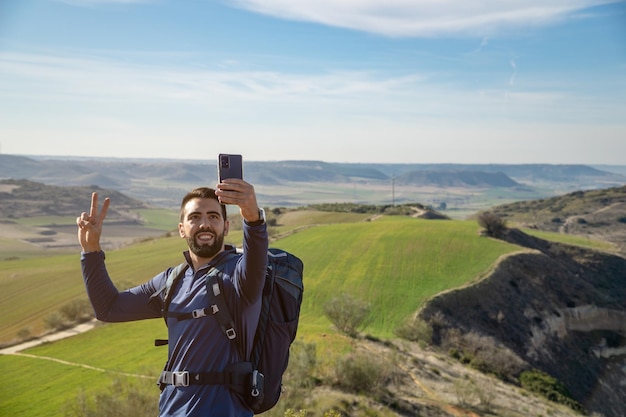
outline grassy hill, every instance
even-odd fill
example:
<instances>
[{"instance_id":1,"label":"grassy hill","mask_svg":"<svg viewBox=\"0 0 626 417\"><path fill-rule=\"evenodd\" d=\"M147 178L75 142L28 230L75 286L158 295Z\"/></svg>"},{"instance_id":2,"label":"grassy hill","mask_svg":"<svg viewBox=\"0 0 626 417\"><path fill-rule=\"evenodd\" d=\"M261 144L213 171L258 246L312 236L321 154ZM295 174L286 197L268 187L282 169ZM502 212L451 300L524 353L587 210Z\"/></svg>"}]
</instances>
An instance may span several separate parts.
<instances>
[{"instance_id":1,"label":"grassy hill","mask_svg":"<svg viewBox=\"0 0 626 417\"><path fill-rule=\"evenodd\" d=\"M303 313L318 317L313 323L320 321L322 303L339 292L347 292L372 302L376 318L372 325L372 333L387 337L393 333L393 324L415 311L424 298L451 286L458 286L485 270L501 254L512 249L511 245L478 237L478 227L474 222L458 221L431 221L398 216L381 218L377 221L323 225L307 229L284 238L275 244L301 256L306 266L307 295ZM9 342L23 326L34 326L31 333L38 334L42 329L42 318L59 307L84 293L77 254L54 257L0 262L0 284L3 289L0 301L5 314L0 315L0 342ZM122 288L142 282L179 261L185 242L176 237L145 241L124 249L108 253L108 266L111 276ZM293 212L287 217L306 216L297 223L328 221L329 213L306 212ZM390 297L399 297L393 309L386 309L385 300ZM344 214L336 214L340 221L363 217ZM241 234L234 233L229 237L232 243L238 243Z\"/></svg>"},{"instance_id":2,"label":"grassy hill","mask_svg":"<svg viewBox=\"0 0 626 417\"><path fill-rule=\"evenodd\" d=\"M426 298L442 290L463 285L486 271L500 255L517 250L517 246L479 236L476 223L461 221L431 221L406 217L384 217L375 221L326 225L306 229L277 241L273 245L290 251L302 258L305 264L305 294L298 340L318 344L318 356L322 365L340 353L351 349L352 342L334 331L322 313L324 303L335 295L346 292L371 303L374 320L365 331L378 337L389 337L404 318L412 314ZM151 346L153 339L164 336L163 322L154 321L104 326L79 336L26 351L35 357L0 356L0 366L13 383L0 393L0 415L45 416L59 416L59 410L81 390L88 391L102 389L120 372L153 375L159 372L165 358L165 351ZM83 291L77 255L36 261L23 261L0 262L0 285L2 289L2 327L4 340L13 337L16 330L66 301L82 296ZM183 242L176 238L162 238L108 253L107 259L110 272L117 282L138 283L179 261ZM60 362L43 361L37 357L54 358ZM33 384L33 375L41 375L37 384ZM90 369L72 364L87 365Z\"/></svg>"}]
</instances>

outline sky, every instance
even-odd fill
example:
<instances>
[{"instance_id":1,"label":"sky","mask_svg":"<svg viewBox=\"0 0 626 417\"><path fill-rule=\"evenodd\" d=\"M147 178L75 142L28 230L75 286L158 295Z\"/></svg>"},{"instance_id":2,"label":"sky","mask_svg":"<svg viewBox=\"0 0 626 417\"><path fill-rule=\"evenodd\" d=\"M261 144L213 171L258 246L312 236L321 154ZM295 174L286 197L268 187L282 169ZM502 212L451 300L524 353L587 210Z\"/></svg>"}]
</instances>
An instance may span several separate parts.
<instances>
[{"instance_id":1,"label":"sky","mask_svg":"<svg viewBox=\"0 0 626 417\"><path fill-rule=\"evenodd\" d=\"M626 0L75 0L0 0L0 154L215 160L218 153L241 153L245 161L308 160L363 163L529 163L626 165Z\"/></svg>"}]
</instances>

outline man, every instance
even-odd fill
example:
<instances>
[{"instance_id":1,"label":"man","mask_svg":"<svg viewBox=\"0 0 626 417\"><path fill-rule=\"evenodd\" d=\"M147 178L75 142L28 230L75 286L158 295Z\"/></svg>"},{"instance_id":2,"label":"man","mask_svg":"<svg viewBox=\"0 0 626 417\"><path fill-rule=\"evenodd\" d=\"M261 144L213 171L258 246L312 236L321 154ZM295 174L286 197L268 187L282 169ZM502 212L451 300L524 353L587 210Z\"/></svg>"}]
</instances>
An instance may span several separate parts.
<instances>
[{"instance_id":1,"label":"man","mask_svg":"<svg viewBox=\"0 0 626 417\"><path fill-rule=\"evenodd\" d=\"M209 306L205 275L215 265L223 272L223 291L239 338L246 350L245 355L250 355L261 306L261 297L267 265L268 236L263 211L258 208L254 187L241 179L226 179L213 188L197 188L182 199L180 222L178 227L180 237L187 240L188 250L183 253L189 267L173 289L168 312L189 313ZM211 374L222 375L229 365L244 361L234 341L227 338L215 317L211 315L185 320L167 316L169 348L167 365L160 381L163 388L159 403L160 416L214 417L248 417L254 414L243 402L241 396L227 385L202 377ZM110 203L108 197L98 212L98 195L93 192L90 213L83 212L77 219L79 242L82 248L81 263L87 292L98 319L107 322L119 322L163 317L164 291L169 269L157 275L147 282L123 292L118 291L109 278L100 244L103 223ZM234 247L222 243L230 228L224 204L238 205L243 219L243 255L237 255Z\"/></svg>"}]
</instances>

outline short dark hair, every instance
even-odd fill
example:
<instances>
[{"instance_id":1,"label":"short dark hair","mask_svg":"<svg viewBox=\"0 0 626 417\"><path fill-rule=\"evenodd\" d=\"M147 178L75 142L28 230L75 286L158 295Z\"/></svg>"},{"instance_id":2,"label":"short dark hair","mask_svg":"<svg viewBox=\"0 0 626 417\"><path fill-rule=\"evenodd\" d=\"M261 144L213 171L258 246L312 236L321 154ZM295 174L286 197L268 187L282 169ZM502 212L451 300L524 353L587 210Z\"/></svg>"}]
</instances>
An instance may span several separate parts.
<instances>
[{"instance_id":1,"label":"short dark hair","mask_svg":"<svg viewBox=\"0 0 626 417\"><path fill-rule=\"evenodd\" d=\"M207 187L199 187L191 191L184 196L181 203L180 214L180 222L183 222L185 205L191 200L196 198L203 199L213 199L219 202L218 198L215 193L214 189ZM220 203L224 220L227 220L227 213L226 206Z\"/></svg>"}]
</instances>

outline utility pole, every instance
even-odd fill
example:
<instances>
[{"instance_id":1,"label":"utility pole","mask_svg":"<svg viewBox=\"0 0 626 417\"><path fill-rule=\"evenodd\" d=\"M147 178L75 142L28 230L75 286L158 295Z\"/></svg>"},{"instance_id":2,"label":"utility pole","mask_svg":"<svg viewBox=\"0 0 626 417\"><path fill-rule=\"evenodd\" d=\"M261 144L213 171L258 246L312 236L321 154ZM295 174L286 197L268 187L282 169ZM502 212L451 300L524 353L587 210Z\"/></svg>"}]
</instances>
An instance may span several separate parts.
<instances>
[{"instance_id":1,"label":"utility pole","mask_svg":"<svg viewBox=\"0 0 626 417\"><path fill-rule=\"evenodd\" d=\"M392 174L392 207L395 207L395 174Z\"/></svg>"}]
</instances>

